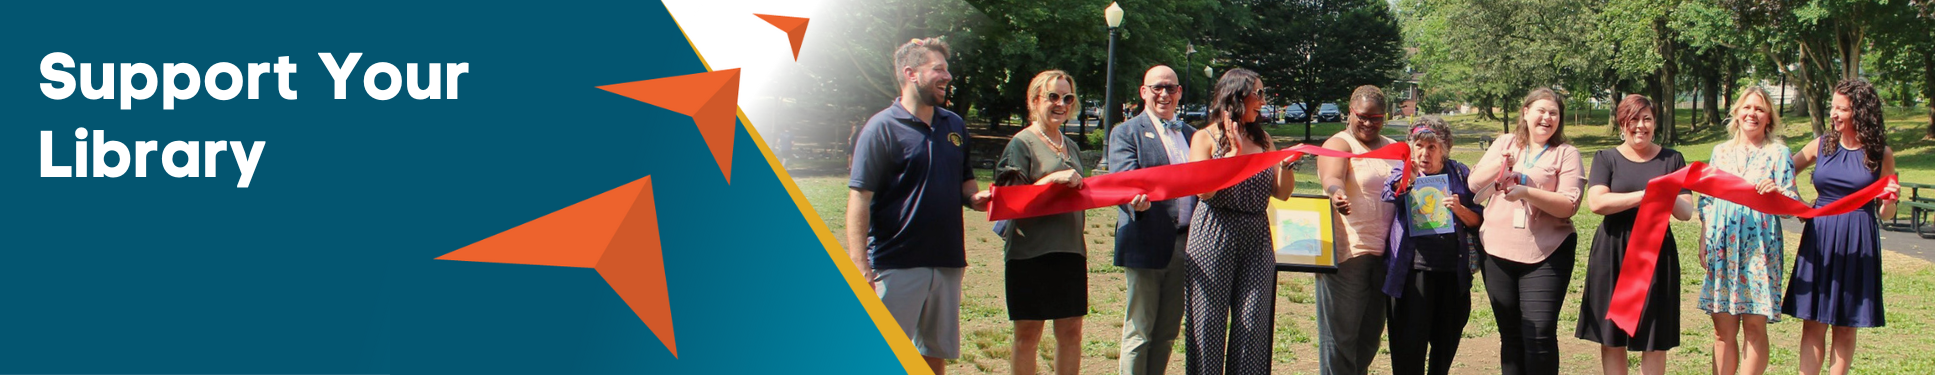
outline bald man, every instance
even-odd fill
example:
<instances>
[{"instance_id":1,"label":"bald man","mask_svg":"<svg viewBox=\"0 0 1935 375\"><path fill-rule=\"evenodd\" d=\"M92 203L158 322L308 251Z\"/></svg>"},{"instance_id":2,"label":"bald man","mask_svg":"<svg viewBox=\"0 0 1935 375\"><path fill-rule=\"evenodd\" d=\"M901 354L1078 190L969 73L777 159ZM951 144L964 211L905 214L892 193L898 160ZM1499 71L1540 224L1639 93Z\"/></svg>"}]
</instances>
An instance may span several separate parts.
<instances>
[{"instance_id":1,"label":"bald man","mask_svg":"<svg viewBox=\"0 0 1935 375\"><path fill-rule=\"evenodd\" d=\"M1119 206L1115 248L1115 265L1124 268L1128 295L1120 360L1121 374L1162 374L1167 366L1174 342L1178 338L1183 312L1183 272L1180 260L1195 199L1188 197L1171 200ZM1108 167L1117 172L1188 162L1189 139L1197 130L1179 120L1177 109L1182 97L1177 75L1170 67L1158 65L1149 69L1140 88L1144 112L1115 126L1110 134L1107 149Z\"/></svg>"}]
</instances>

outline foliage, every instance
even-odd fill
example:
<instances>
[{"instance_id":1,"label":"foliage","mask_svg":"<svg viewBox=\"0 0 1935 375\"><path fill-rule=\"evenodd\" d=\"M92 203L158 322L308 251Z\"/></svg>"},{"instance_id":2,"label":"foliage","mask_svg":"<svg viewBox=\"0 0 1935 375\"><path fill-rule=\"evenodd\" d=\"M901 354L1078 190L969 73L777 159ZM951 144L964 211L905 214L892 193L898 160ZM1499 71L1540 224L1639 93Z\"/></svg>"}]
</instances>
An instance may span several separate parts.
<instances>
[{"instance_id":1,"label":"foliage","mask_svg":"<svg viewBox=\"0 0 1935 375\"><path fill-rule=\"evenodd\" d=\"M1341 102L1359 85L1387 86L1403 73L1402 31L1390 6L1384 0L1317 0L1311 1L1249 0L1233 2L1246 9L1251 21L1239 23L1226 34L1223 62L1257 71L1274 91L1274 102L1304 103L1306 108L1317 108L1317 102Z\"/></svg>"}]
</instances>

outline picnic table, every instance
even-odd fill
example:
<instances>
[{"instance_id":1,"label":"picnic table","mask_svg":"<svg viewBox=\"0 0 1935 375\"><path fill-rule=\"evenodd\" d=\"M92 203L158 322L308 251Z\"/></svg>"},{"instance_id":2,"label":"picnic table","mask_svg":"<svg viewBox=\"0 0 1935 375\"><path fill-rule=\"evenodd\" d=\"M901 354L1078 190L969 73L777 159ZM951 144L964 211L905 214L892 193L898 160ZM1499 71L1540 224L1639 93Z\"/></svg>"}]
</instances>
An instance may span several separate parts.
<instances>
[{"instance_id":1,"label":"picnic table","mask_svg":"<svg viewBox=\"0 0 1935 375\"><path fill-rule=\"evenodd\" d=\"M1935 185L1905 182L1899 182L1900 186L1908 191L1908 196L1898 201L1898 207L1905 206L1909 208L1909 220L1917 235L1921 237L1926 237L1925 230L1929 214L1935 213L1935 196L1923 197L1918 193L1922 189L1935 189ZM1898 224L1899 216L1890 219Z\"/></svg>"}]
</instances>

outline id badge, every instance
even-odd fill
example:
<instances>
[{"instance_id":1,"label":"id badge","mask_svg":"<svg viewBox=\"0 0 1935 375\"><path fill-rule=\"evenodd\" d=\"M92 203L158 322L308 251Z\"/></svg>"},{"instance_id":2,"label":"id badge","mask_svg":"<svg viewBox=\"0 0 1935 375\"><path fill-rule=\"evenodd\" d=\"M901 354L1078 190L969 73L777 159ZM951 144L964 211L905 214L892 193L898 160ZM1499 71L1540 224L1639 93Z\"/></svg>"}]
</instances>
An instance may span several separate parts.
<instances>
[{"instance_id":1,"label":"id badge","mask_svg":"<svg viewBox=\"0 0 1935 375\"><path fill-rule=\"evenodd\" d=\"M1523 205L1519 205L1514 208L1513 220L1512 224L1515 229L1523 229L1527 228L1527 224L1528 218L1526 210Z\"/></svg>"}]
</instances>

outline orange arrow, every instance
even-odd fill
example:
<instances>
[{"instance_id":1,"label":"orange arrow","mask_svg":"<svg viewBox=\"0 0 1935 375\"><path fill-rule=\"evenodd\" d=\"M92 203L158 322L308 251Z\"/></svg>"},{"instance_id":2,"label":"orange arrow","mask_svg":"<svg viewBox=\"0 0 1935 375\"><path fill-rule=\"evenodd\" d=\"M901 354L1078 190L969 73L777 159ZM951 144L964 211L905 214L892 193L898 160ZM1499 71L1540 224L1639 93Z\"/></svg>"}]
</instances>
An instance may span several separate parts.
<instances>
[{"instance_id":1,"label":"orange arrow","mask_svg":"<svg viewBox=\"0 0 1935 375\"><path fill-rule=\"evenodd\" d=\"M797 60L809 19L807 18L759 14L753 14L764 20L788 34L792 49L794 59Z\"/></svg>"},{"instance_id":2,"label":"orange arrow","mask_svg":"<svg viewBox=\"0 0 1935 375\"><path fill-rule=\"evenodd\" d=\"M595 269L676 358L677 351L650 177L648 176L592 197L436 258L446 260L589 268Z\"/></svg>"},{"instance_id":3,"label":"orange arrow","mask_svg":"<svg viewBox=\"0 0 1935 375\"><path fill-rule=\"evenodd\" d=\"M730 183L733 147L737 108L736 104L739 85L739 68L601 86L598 88L686 115L691 116L719 166L728 184Z\"/></svg>"}]
</instances>

